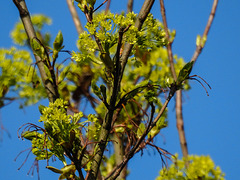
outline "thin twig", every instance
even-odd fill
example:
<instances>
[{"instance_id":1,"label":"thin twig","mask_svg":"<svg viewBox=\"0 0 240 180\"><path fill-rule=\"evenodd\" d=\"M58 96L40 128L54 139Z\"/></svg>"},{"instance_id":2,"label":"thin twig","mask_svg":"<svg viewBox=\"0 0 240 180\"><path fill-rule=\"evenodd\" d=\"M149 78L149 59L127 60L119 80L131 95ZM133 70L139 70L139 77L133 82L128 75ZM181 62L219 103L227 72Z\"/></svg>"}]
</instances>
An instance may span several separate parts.
<instances>
[{"instance_id":1,"label":"thin twig","mask_svg":"<svg viewBox=\"0 0 240 180\"><path fill-rule=\"evenodd\" d=\"M68 7L72 16L72 18L73 20L78 33L79 34L83 33L84 31L80 20L78 14L74 5L72 2L72 0L66 0L67 2Z\"/></svg>"},{"instance_id":2,"label":"thin twig","mask_svg":"<svg viewBox=\"0 0 240 180\"><path fill-rule=\"evenodd\" d=\"M186 138L184 129L184 125L182 111L182 91L180 90L176 92L176 106L175 104L176 112L176 123L178 131L181 148L183 156L186 157L188 156L188 151ZM177 77L176 72L174 66L172 48L172 42L170 39L169 35L165 9L164 2L163 0L160 0L161 12L164 26L165 34L166 32L166 37L168 41L167 48L168 55L170 66L171 73L175 81L177 80ZM186 166L188 166L188 162L186 162Z\"/></svg>"},{"instance_id":3,"label":"thin twig","mask_svg":"<svg viewBox=\"0 0 240 180\"><path fill-rule=\"evenodd\" d=\"M107 14L110 8L111 0L108 0L105 10L105 14Z\"/></svg>"},{"instance_id":4,"label":"thin twig","mask_svg":"<svg viewBox=\"0 0 240 180\"><path fill-rule=\"evenodd\" d=\"M194 77L198 77L199 78L203 81L204 81L205 85L206 83L207 85L210 89L212 89L210 85L208 84L206 80L205 80L201 77L197 75L193 75L188 77L190 78L190 79Z\"/></svg>"},{"instance_id":5,"label":"thin twig","mask_svg":"<svg viewBox=\"0 0 240 180\"><path fill-rule=\"evenodd\" d=\"M202 37L207 37L207 36L212 25L213 20L215 16L216 10L218 4L218 0L214 0L212 7L211 12L209 16L209 18L206 26ZM195 62L200 54L203 48L202 43L202 41L201 43L200 41L199 46L198 44L191 60L192 61L194 61ZM200 40L203 41L202 39Z\"/></svg>"},{"instance_id":6,"label":"thin twig","mask_svg":"<svg viewBox=\"0 0 240 180\"><path fill-rule=\"evenodd\" d=\"M93 12L97 11L100 7L104 5L108 0L105 0L104 2L100 4L97 8L93 10Z\"/></svg>"},{"instance_id":7,"label":"thin twig","mask_svg":"<svg viewBox=\"0 0 240 180\"><path fill-rule=\"evenodd\" d=\"M207 93L207 96L209 96L209 94L205 86L203 85L203 83L199 80L195 78L189 78L190 80L196 80L197 82L199 82L204 89L205 89L205 92ZM211 87L209 86L209 87ZM211 88L210 89L211 89Z\"/></svg>"},{"instance_id":8,"label":"thin twig","mask_svg":"<svg viewBox=\"0 0 240 180\"><path fill-rule=\"evenodd\" d=\"M177 80L177 76L175 71L173 59L172 48L172 41L170 41L170 37L169 35L167 22L166 17L164 2L163 0L160 0L161 12L162 17L163 21L164 29L166 35L167 41L168 39L167 50L168 56L170 64L170 69L173 77L175 81Z\"/></svg>"}]
</instances>

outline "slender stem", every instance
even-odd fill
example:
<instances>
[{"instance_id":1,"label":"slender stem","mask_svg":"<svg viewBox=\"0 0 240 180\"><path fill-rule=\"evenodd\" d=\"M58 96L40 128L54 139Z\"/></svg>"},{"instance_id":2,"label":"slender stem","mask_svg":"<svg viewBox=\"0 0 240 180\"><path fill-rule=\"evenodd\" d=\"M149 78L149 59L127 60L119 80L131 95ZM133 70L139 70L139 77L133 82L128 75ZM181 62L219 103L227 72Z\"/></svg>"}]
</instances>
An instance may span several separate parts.
<instances>
[{"instance_id":1,"label":"slender stem","mask_svg":"<svg viewBox=\"0 0 240 180\"><path fill-rule=\"evenodd\" d=\"M19 0L13 0L14 3L18 9L19 13L20 13L20 17L24 26L26 33L29 39L37 38L33 25L31 21L31 18L25 2L25 0L17 1ZM48 77L44 67L45 66L43 62L40 57L35 54L34 55L41 77L42 81L47 93L49 101L52 102L54 102L58 97L58 93L52 82Z\"/></svg>"},{"instance_id":2,"label":"slender stem","mask_svg":"<svg viewBox=\"0 0 240 180\"><path fill-rule=\"evenodd\" d=\"M76 29L79 35L80 34L84 32L84 31L80 20L78 14L74 5L72 2L72 0L66 0L67 2L68 7L72 16L72 18L74 22Z\"/></svg>"},{"instance_id":3,"label":"slender stem","mask_svg":"<svg viewBox=\"0 0 240 180\"><path fill-rule=\"evenodd\" d=\"M173 59L172 46L172 42L170 40L168 29L167 21L166 18L166 14L165 10L164 1L162 0L160 0L161 12L162 17L163 21L164 29L166 35L167 41L168 39L167 50L168 56L170 64L170 69L173 77L175 81L177 80L177 76L175 71Z\"/></svg>"},{"instance_id":4,"label":"slender stem","mask_svg":"<svg viewBox=\"0 0 240 180\"><path fill-rule=\"evenodd\" d=\"M96 11L108 1L109 0L105 0L102 4L101 2L101 6L100 4L96 9L93 10L94 13Z\"/></svg>"},{"instance_id":5,"label":"slender stem","mask_svg":"<svg viewBox=\"0 0 240 180\"><path fill-rule=\"evenodd\" d=\"M111 2L111 0L108 0L105 10L105 14L107 14L109 10Z\"/></svg>"},{"instance_id":6,"label":"slender stem","mask_svg":"<svg viewBox=\"0 0 240 180\"><path fill-rule=\"evenodd\" d=\"M209 17L208 21L206 26L202 37L207 37L207 36L212 25L213 20L215 16L216 11L218 3L218 0L214 0L211 11ZM198 44L191 60L192 61L194 61L195 62L202 51L203 48L202 43L201 41L199 44L199 46Z\"/></svg>"},{"instance_id":7,"label":"slender stem","mask_svg":"<svg viewBox=\"0 0 240 180\"><path fill-rule=\"evenodd\" d=\"M176 111L176 124L179 136L179 139L183 156L187 158L188 154L187 142L184 129L184 125L182 107L182 91L180 90L176 92L176 106L175 104ZM168 41L167 49L170 65L170 69L173 77L176 82L177 78L177 77L174 66L172 48L172 43L170 40L168 29L168 25L167 24L165 8L163 0L160 0L161 12L164 26L165 34L166 32L166 37ZM188 166L188 162L186 161L185 165Z\"/></svg>"}]
</instances>

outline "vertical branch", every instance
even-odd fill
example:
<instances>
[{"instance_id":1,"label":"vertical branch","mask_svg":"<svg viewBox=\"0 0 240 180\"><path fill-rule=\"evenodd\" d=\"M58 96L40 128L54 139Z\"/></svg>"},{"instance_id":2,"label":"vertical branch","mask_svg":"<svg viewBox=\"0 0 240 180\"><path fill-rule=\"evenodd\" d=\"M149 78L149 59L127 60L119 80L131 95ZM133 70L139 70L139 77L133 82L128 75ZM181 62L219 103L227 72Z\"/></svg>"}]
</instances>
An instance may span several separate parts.
<instances>
[{"instance_id":1,"label":"vertical branch","mask_svg":"<svg viewBox=\"0 0 240 180\"><path fill-rule=\"evenodd\" d=\"M109 108L103 123L102 126L100 133L99 142L96 146L95 149L95 155L92 164L90 173L88 177L88 179L93 180L91 179L96 179L99 169L102 158L106 147L107 141L109 135L111 130L111 126L116 104L118 91L119 91L118 85L119 75L119 62L120 48L122 43L122 39L124 31L124 29L122 28L120 28L119 33L119 37L117 50L116 55L116 66L114 75L114 79L112 95L111 95Z\"/></svg>"},{"instance_id":2,"label":"vertical branch","mask_svg":"<svg viewBox=\"0 0 240 180\"><path fill-rule=\"evenodd\" d=\"M25 0L17 1L19 0L13 0L14 3L18 9L19 13L27 35L30 40L36 38L37 38L33 25L31 21L31 18L25 2ZM58 90L54 89L54 85L53 83L48 77L44 67L45 66L43 62L40 57L35 54L34 55L41 77L42 81L47 93L49 101L52 102L54 102L58 97L59 96L57 91Z\"/></svg>"},{"instance_id":3,"label":"vertical branch","mask_svg":"<svg viewBox=\"0 0 240 180\"><path fill-rule=\"evenodd\" d=\"M145 0L137 18L135 23L135 27L139 28L137 29L139 30L141 29L143 24L149 13L155 0ZM130 54L133 47L133 44L131 44L127 43L124 48L122 54L121 58L122 66L119 81L118 83L120 87L120 85L122 78L125 67L128 61L128 58Z\"/></svg>"},{"instance_id":4,"label":"vertical branch","mask_svg":"<svg viewBox=\"0 0 240 180\"><path fill-rule=\"evenodd\" d=\"M176 119L177 123L176 124L178 131L180 143L181 148L183 156L183 157L187 158L188 154L187 142L185 134L184 125L183 117L182 106L182 90L180 90L176 92L176 102L175 106L176 112ZM185 164L187 168L188 166L188 162L186 160Z\"/></svg>"},{"instance_id":5,"label":"vertical branch","mask_svg":"<svg viewBox=\"0 0 240 180\"><path fill-rule=\"evenodd\" d=\"M128 0L127 9L127 13L132 12L133 8L133 0Z\"/></svg>"},{"instance_id":6,"label":"vertical branch","mask_svg":"<svg viewBox=\"0 0 240 180\"><path fill-rule=\"evenodd\" d=\"M114 133L113 135L114 141L115 139L114 148L116 164L118 164L122 162L124 157L124 143L123 145L124 140L123 140L124 138L125 137L120 134ZM120 57L120 52L122 45L123 33L127 31L130 26L129 26L125 28L125 29L121 27L119 31L119 36L117 48L116 53L115 64L116 64L114 76L114 82L116 82L115 86L119 87L118 86L118 80L121 66L120 65L120 61L119 63ZM121 172L118 178L117 178L118 180L125 179L126 179L127 173L127 168L125 167ZM116 80L115 78L116 76Z\"/></svg>"},{"instance_id":7,"label":"vertical branch","mask_svg":"<svg viewBox=\"0 0 240 180\"><path fill-rule=\"evenodd\" d=\"M80 20L75 7L73 3L72 4L72 0L66 0L67 2L67 4L71 14L73 20L78 33L79 34L83 33L84 31Z\"/></svg>"},{"instance_id":8,"label":"vertical branch","mask_svg":"<svg viewBox=\"0 0 240 180\"><path fill-rule=\"evenodd\" d=\"M176 124L178 131L181 148L183 156L183 157L187 157L188 155L188 151L186 138L184 128L184 124L182 110L182 91L180 90L176 92L176 106L175 104L176 112ZM172 43L170 40L168 29L168 27L166 17L164 2L163 0L160 0L160 4L162 17L167 40L168 40L167 49L170 65L170 69L173 77L176 82L177 78L177 77L174 66L172 50ZM188 162L186 162L186 167L188 164Z\"/></svg>"},{"instance_id":9,"label":"vertical branch","mask_svg":"<svg viewBox=\"0 0 240 180\"><path fill-rule=\"evenodd\" d=\"M175 71L173 59L172 48L172 41L170 41L170 39L169 35L167 22L166 17L164 2L163 0L160 0L161 12L162 17L164 26L164 30L166 35L165 35L168 41L167 47L167 51L170 64L170 69L173 77L175 81L177 80L177 76Z\"/></svg>"},{"instance_id":10,"label":"vertical branch","mask_svg":"<svg viewBox=\"0 0 240 180\"><path fill-rule=\"evenodd\" d=\"M125 153L124 155L124 138L122 134L114 133L113 136L113 140L115 141L114 144L114 148L115 160L116 164L120 164L123 161ZM117 178L117 180L119 180L126 179L127 173L127 167L125 166Z\"/></svg>"},{"instance_id":11,"label":"vertical branch","mask_svg":"<svg viewBox=\"0 0 240 180\"><path fill-rule=\"evenodd\" d=\"M107 113L100 132L99 141L95 148L95 155L92 162L91 170L87 179L92 180L92 179L96 179L99 169L103 154L105 150L107 142L108 137L111 129L111 125L113 116L115 109L116 102L119 89L125 66L127 63L128 57L132 49L133 45L127 44L124 52L123 52L121 60L122 60L122 67L116 68L116 71L114 75L114 82L113 89L108 110L108 113ZM141 9L136 21L135 26L140 30L146 18L149 13L154 2L154 0L145 0L145 1ZM119 59L120 58L116 57L116 66L119 66L120 64ZM116 54L118 57L118 52Z\"/></svg>"},{"instance_id":12,"label":"vertical branch","mask_svg":"<svg viewBox=\"0 0 240 180\"><path fill-rule=\"evenodd\" d=\"M212 26L212 23L215 16L216 10L218 4L218 0L214 0L211 11L209 17L208 21L206 26L202 37L207 37L208 34L211 26ZM202 42L203 40L201 39L201 42L197 46L192 58L192 59L190 60L195 62L202 51L202 50L204 46L202 46L203 42Z\"/></svg>"},{"instance_id":13,"label":"vertical branch","mask_svg":"<svg viewBox=\"0 0 240 180\"><path fill-rule=\"evenodd\" d=\"M105 14L107 14L110 8L110 6L111 0L108 0L105 10Z\"/></svg>"}]
</instances>

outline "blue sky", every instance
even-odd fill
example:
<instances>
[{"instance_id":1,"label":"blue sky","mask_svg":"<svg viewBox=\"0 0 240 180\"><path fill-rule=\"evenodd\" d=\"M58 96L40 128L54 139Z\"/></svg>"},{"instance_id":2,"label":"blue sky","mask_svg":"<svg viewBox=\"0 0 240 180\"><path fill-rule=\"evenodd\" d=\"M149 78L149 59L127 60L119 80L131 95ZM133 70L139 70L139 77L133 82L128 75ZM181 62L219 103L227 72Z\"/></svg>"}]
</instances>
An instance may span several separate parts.
<instances>
[{"instance_id":1,"label":"blue sky","mask_svg":"<svg viewBox=\"0 0 240 180\"><path fill-rule=\"evenodd\" d=\"M226 173L226 179L232 180L239 179L240 161L240 145L239 141L240 133L239 129L240 125L240 113L239 108L240 96L238 92L240 88L240 77L239 73L240 61L240 48L238 43L240 42L240 25L239 21L240 15L239 9L240 5L240 1L236 0L232 0L230 4L228 1L220 1L214 21L208 37L207 43L194 68L192 74L197 74L204 78L213 87L209 92L210 96L208 97L203 89L197 82L191 81L192 89L183 94L184 102L183 106L186 135L190 154L206 155L210 155L216 165L220 166L222 171ZM11 135L10 139L5 132L0 143L0 179L17 179L22 180L33 179L37 179L37 173L32 177L26 175L31 166L33 159L31 155L26 163L21 170L17 170L26 157L26 153L15 162L14 159L19 152L30 147L30 143L21 141L17 137L17 130L23 123L30 122L36 123L39 118L39 113L36 106L28 107L23 110L18 109L19 104L17 102L1 109L0 116L2 123ZM170 29L176 29L177 33L173 46L173 52L179 56L183 57L186 62L190 60L195 49L195 44L196 36L203 33L212 5L212 1L206 0L181 0L165 1L168 24ZM56 35L59 30L63 30L65 49L76 50L75 43L77 38L77 34L65 1L43 0L32 0L27 2L29 11L33 14L42 13L50 16L53 20L53 24L44 29ZM149 148L142 157L139 155L131 160L129 167L131 173L128 179L154 179L161 168L161 161L157 153ZM10 48L13 44L9 32L13 29L14 25L19 19L17 10L12 1L3 1L0 8L0 17L2 17L0 23L1 30L0 37L0 48ZM162 137L158 137L157 144L172 153L177 153L181 154L175 122L174 105L175 101L171 101L169 107L169 127L160 132L165 138L165 144ZM57 179L58 176L45 169L46 163L44 162L40 164L40 175L41 179ZM111 8L112 12L120 12L126 9L127 0L118 1L112 0ZM152 12L156 18L160 18L160 8L159 1L156 1L152 10ZM134 5L134 12L137 14L144 0L137 0ZM85 22L84 17L80 15L82 21ZM97 0L97 5L102 2Z\"/></svg>"}]
</instances>

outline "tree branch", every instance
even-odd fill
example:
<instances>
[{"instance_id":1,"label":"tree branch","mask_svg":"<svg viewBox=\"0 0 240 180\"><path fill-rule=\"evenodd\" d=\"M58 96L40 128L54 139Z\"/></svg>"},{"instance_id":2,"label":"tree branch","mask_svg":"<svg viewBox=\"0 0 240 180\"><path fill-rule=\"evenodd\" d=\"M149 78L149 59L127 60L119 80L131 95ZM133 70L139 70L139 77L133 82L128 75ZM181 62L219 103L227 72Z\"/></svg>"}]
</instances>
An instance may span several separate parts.
<instances>
[{"instance_id":1,"label":"tree branch","mask_svg":"<svg viewBox=\"0 0 240 180\"><path fill-rule=\"evenodd\" d=\"M105 14L107 14L109 10L111 2L111 0L108 0L105 10Z\"/></svg>"},{"instance_id":2,"label":"tree branch","mask_svg":"<svg viewBox=\"0 0 240 180\"><path fill-rule=\"evenodd\" d=\"M115 58L115 65L116 63L114 74L114 82L116 82L116 87L118 84L118 80L121 66L120 65L120 61L119 63L120 57L120 52L122 45L123 34L128 30L130 26L128 26L128 27L124 29L125 28L120 27L119 34L118 43ZM114 143L114 147L115 155L116 164L118 164L122 162L124 156L124 152L123 137L121 134L114 133L113 135L113 139L117 142ZM126 179L127 173L127 168L125 168L125 170L121 172L120 176L118 178L119 180L122 179ZM118 116L121 110L121 108L113 117L113 121L117 119L117 114ZM114 123L115 122L112 122L112 127ZM116 80L115 78L116 76Z\"/></svg>"},{"instance_id":3,"label":"tree branch","mask_svg":"<svg viewBox=\"0 0 240 180\"><path fill-rule=\"evenodd\" d=\"M132 12L133 8L133 0L128 0L127 9L127 13Z\"/></svg>"},{"instance_id":4,"label":"tree branch","mask_svg":"<svg viewBox=\"0 0 240 180\"><path fill-rule=\"evenodd\" d=\"M138 29L139 30L141 30L142 26L150 11L155 0L145 0L143 5L136 20L135 25ZM118 83L120 88L120 85L123 75L124 70L128 60L128 58L130 54L133 47L133 44L131 44L127 43L124 48L121 58L122 66L119 81Z\"/></svg>"},{"instance_id":5,"label":"tree branch","mask_svg":"<svg viewBox=\"0 0 240 180\"><path fill-rule=\"evenodd\" d=\"M164 29L166 35L167 41L168 39L167 50L168 56L170 64L170 69L173 77L175 81L177 80L177 76L175 71L173 59L172 48L172 41L170 41L170 39L169 35L167 22L166 17L164 2L163 0L160 0L161 13L163 21Z\"/></svg>"},{"instance_id":6,"label":"tree branch","mask_svg":"<svg viewBox=\"0 0 240 180\"><path fill-rule=\"evenodd\" d=\"M17 0L13 0L14 3L18 9L19 13L20 13L20 17L24 26L26 33L29 39L37 38L33 25L31 21L31 18L25 2L25 0L20 0L22 1ZM54 85L52 81L48 78L47 74L44 68L44 63L41 59L40 57L35 54L34 55L41 77L42 81L47 93L49 101L52 102L54 102L58 97L59 95L55 88L54 90Z\"/></svg>"},{"instance_id":7,"label":"tree branch","mask_svg":"<svg viewBox=\"0 0 240 180\"><path fill-rule=\"evenodd\" d=\"M104 2L100 4L97 8L93 10L93 12L97 11L100 7L104 5L108 0L105 0Z\"/></svg>"},{"instance_id":8,"label":"tree branch","mask_svg":"<svg viewBox=\"0 0 240 180\"><path fill-rule=\"evenodd\" d=\"M106 146L108 137L110 133L112 125L112 121L114 112L116 108L117 95L119 90L118 84L119 74L119 62L120 48L122 43L122 39L124 31L124 29L122 28L120 28L119 33L119 39L118 46L116 54L116 66L114 74L114 80L113 89L107 114L103 123L100 134L99 141L95 148L95 155L92 164L90 173L88 177L88 179L93 180L91 179L96 179L96 177L97 177L100 165Z\"/></svg>"},{"instance_id":9,"label":"tree branch","mask_svg":"<svg viewBox=\"0 0 240 180\"><path fill-rule=\"evenodd\" d=\"M175 104L176 111L176 124L179 136L180 143L183 156L183 157L187 157L188 155L188 151L186 138L184 129L184 125L182 109L182 91L180 90L176 92L176 106ZM168 29L168 27L166 17L164 2L163 0L160 0L160 4L162 17L167 40L168 40L167 49L170 66L170 69L173 77L176 82L177 78L177 77L174 66L172 48L172 43L170 40ZM186 166L188 166L188 162L186 162Z\"/></svg>"},{"instance_id":10,"label":"tree branch","mask_svg":"<svg viewBox=\"0 0 240 180\"><path fill-rule=\"evenodd\" d=\"M95 156L93 160L90 173L88 177L89 180L96 179L100 165L102 158L106 145L109 134L111 129L111 125L113 117L114 112L116 108L115 106L116 104L117 96L119 89L124 70L129 55L132 49L133 45L128 44L125 46L129 45L125 50L123 53L124 59L120 58L123 60L122 68L120 73L118 77L118 72L117 70L114 76L114 82L113 91L111 96L109 108L102 126L99 139L99 143L96 145L95 150ZM145 1L139 14L136 21L135 26L140 30L142 26L142 25L146 18L154 2L154 0L145 0Z\"/></svg>"},{"instance_id":11,"label":"tree branch","mask_svg":"<svg viewBox=\"0 0 240 180\"><path fill-rule=\"evenodd\" d=\"M74 5L72 2L72 0L66 0L67 2L68 7L72 16L72 18L73 20L78 33L79 34L83 33L84 31L80 20L78 14Z\"/></svg>"},{"instance_id":12,"label":"tree branch","mask_svg":"<svg viewBox=\"0 0 240 180\"><path fill-rule=\"evenodd\" d=\"M216 10L218 4L218 0L214 0L212 7L211 12L209 16L209 18L206 26L202 37L207 37L207 36L212 25L213 20L215 16ZM192 58L192 59L190 60L195 62L202 51L202 50L204 46L202 46L202 43L203 39L201 39L201 42L197 46Z\"/></svg>"},{"instance_id":13,"label":"tree branch","mask_svg":"<svg viewBox=\"0 0 240 180\"><path fill-rule=\"evenodd\" d=\"M119 164L123 161L124 157L124 136L120 133L114 133L113 136L113 140L115 141L114 144L114 148L115 160L116 164ZM127 168L125 167L120 173L118 178L117 176L117 179L122 180L122 179L126 179L127 173Z\"/></svg>"}]
</instances>

